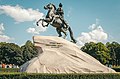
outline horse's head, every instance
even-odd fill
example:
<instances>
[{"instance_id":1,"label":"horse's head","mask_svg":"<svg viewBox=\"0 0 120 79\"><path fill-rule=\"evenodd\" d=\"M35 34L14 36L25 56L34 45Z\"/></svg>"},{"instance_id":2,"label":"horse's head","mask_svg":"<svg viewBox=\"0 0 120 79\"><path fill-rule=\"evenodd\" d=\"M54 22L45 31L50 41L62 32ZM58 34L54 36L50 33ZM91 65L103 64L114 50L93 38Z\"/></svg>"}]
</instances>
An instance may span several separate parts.
<instances>
[{"instance_id":1,"label":"horse's head","mask_svg":"<svg viewBox=\"0 0 120 79\"><path fill-rule=\"evenodd\" d=\"M52 10L52 9L56 10L56 8L54 4L51 3L47 4L45 7L44 5L44 9L48 10Z\"/></svg>"}]
</instances>

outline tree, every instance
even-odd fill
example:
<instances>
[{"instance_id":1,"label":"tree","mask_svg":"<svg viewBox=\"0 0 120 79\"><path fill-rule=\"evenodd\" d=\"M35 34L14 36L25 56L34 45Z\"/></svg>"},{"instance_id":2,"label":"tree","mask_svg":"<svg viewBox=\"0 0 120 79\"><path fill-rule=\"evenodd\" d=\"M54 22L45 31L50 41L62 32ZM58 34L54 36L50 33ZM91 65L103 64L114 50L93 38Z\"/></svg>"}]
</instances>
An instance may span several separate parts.
<instances>
[{"instance_id":1,"label":"tree","mask_svg":"<svg viewBox=\"0 0 120 79\"><path fill-rule=\"evenodd\" d=\"M38 54L38 52L33 43L29 40L28 40L25 45L22 46L21 49L23 53L22 52L24 63L29 60L37 56Z\"/></svg>"},{"instance_id":2,"label":"tree","mask_svg":"<svg viewBox=\"0 0 120 79\"><path fill-rule=\"evenodd\" d=\"M20 65L18 66L22 65L22 64L36 56L37 56L38 52L34 45L31 41L28 40L25 45L24 45L21 47L20 47L17 45L13 43L9 43L1 42L0 45L0 63L11 64Z\"/></svg>"},{"instance_id":3,"label":"tree","mask_svg":"<svg viewBox=\"0 0 120 79\"><path fill-rule=\"evenodd\" d=\"M86 43L81 49L82 51L87 53L92 56L98 60L103 64L105 64L109 63L110 58L111 60L110 56L109 51L104 44L100 42L99 43L89 42L91 43Z\"/></svg>"},{"instance_id":4,"label":"tree","mask_svg":"<svg viewBox=\"0 0 120 79\"><path fill-rule=\"evenodd\" d=\"M95 50L96 43L92 42L88 43L84 43L86 44L80 49L84 52L85 52L94 57L96 57Z\"/></svg>"},{"instance_id":5,"label":"tree","mask_svg":"<svg viewBox=\"0 0 120 79\"><path fill-rule=\"evenodd\" d=\"M120 44L116 42L112 42L112 43L107 42L106 45L106 47L110 50L110 54L112 61L111 59L111 64L114 65L120 65Z\"/></svg>"},{"instance_id":6,"label":"tree","mask_svg":"<svg viewBox=\"0 0 120 79\"><path fill-rule=\"evenodd\" d=\"M22 61L23 63L22 56L22 52L19 46L13 43L0 43L0 57L1 63L11 64L20 65L21 65Z\"/></svg>"}]
</instances>

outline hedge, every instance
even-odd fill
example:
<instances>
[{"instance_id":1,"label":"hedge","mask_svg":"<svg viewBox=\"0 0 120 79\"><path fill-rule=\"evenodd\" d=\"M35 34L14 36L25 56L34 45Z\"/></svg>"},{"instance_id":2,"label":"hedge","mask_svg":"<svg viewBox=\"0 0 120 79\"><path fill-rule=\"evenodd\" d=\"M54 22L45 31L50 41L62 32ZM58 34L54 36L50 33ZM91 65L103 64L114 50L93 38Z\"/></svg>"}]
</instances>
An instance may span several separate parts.
<instances>
[{"instance_id":1,"label":"hedge","mask_svg":"<svg viewBox=\"0 0 120 79\"><path fill-rule=\"evenodd\" d=\"M0 68L0 72L19 72L19 68ZM120 72L120 67L114 67L111 69L113 69L117 72Z\"/></svg>"},{"instance_id":2,"label":"hedge","mask_svg":"<svg viewBox=\"0 0 120 79\"><path fill-rule=\"evenodd\" d=\"M111 69L113 69L117 72L120 72L120 67L114 67Z\"/></svg>"},{"instance_id":3,"label":"hedge","mask_svg":"<svg viewBox=\"0 0 120 79\"><path fill-rule=\"evenodd\" d=\"M0 73L3 72L19 72L19 68L0 68Z\"/></svg>"},{"instance_id":4,"label":"hedge","mask_svg":"<svg viewBox=\"0 0 120 79\"><path fill-rule=\"evenodd\" d=\"M120 73L109 73L103 74L105 73L99 74L39 74L35 73L37 74L33 73L35 74L25 73L3 73L1 74L0 75L0 79L120 79Z\"/></svg>"}]
</instances>

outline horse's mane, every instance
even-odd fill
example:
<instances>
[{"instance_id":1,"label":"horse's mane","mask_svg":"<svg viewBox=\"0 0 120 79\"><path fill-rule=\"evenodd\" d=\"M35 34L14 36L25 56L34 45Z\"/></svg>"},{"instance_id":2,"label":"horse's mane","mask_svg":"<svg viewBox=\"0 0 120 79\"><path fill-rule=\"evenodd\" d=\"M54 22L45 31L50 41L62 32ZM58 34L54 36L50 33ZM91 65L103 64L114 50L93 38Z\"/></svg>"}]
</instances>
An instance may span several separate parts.
<instances>
[{"instance_id":1,"label":"horse's mane","mask_svg":"<svg viewBox=\"0 0 120 79\"><path fill-rule=\"evenodd\" d=\"M56 10L56 6L53 4L52 4L55 10Z\"/></svg>"}]
</instances>

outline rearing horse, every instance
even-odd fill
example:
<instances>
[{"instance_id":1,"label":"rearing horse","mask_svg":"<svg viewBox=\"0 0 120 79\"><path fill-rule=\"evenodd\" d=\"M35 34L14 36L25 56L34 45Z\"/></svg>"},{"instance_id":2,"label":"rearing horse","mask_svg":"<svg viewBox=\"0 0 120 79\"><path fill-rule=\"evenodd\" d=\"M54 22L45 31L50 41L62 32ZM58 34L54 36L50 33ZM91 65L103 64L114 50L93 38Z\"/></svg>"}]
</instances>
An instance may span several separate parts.
<instances>
[{"instance_id":1,"label":"rearing horse","mask_svg":"<svg viewBox=\"0 0 120 79\"><path fill-rule=\"evenodd\" d=\"M70 34L71 40L73 43L76 43L76 40L74 39L74 37L73 37L73 33L71 29L69 26L67 26L69 28L66 30L63 27L65 27L66 26L66 24L64 24L64 22L61 19L59 15L56 15L56 8L55 5L50 3L48 5L44 6L44 9L49 11L48 12L45 19L39 19L36 24L37 24L37 26L39 26L39 24L38 24L40 21L42 21L42 25L44 27L48 26L49 24L52 25L53 27L55 27L58 34L59 34L59 37L61 37L62 36L61 32L63 32L64 33L64 38L66 38L67 34L66 32L67 32L67 30L69 31ZM47 25L44 25L43 22L46 22L47 23ZM53 18L55 18L55 20L52 22ZM52 22L52 23L51 22Z\"/></svg>"}]
</instances>

